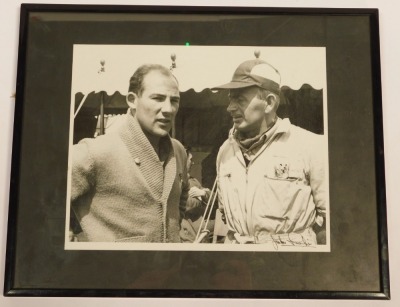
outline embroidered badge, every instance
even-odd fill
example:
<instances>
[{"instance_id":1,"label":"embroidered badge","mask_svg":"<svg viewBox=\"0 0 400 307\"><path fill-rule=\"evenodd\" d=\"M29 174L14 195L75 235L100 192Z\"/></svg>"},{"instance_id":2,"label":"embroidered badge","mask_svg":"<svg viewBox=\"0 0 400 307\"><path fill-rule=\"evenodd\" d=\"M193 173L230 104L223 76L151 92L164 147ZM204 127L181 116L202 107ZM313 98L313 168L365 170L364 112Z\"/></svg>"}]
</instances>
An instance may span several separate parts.
<instances>
[{"instance_id":1,"label":"embroidered badge","mask_svg":"<svg viewBox=\"0 0 400 307\"><path fill-rule=\"evenodd\" d=\"M287 162L280 161L275 164L275 174L276 178L285 179L287 179L289 176L289 166Z\"/></svg>"}]
</instances>

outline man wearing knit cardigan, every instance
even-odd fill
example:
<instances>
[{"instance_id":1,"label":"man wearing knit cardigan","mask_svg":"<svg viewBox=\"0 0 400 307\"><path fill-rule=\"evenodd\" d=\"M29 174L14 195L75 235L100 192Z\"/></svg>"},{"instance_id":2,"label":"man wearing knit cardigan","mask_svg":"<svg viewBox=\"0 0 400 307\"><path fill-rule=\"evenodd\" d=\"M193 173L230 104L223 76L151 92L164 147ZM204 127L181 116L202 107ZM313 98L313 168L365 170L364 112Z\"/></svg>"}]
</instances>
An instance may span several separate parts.
<instances>
[{"instance_id":1,"label":"man wearing knit cardigan","mask_svg":"<svg viewBox=\"0 0 400 307\"><path fill-rule=\"evenodd\" d=\"M185 149L178 141L168 136L179 107L179 95L178 82L168 69L162 66L150 64L139 67L130 80L127 102L130 108L125 122L118 130L94 139L84 139L72 148L72 173L71 196L72 207L83 231L78 237L79 241L114 242L180 242L179 234L180 224L184 213L188 190Z\"/></svg>"}]
</instances>

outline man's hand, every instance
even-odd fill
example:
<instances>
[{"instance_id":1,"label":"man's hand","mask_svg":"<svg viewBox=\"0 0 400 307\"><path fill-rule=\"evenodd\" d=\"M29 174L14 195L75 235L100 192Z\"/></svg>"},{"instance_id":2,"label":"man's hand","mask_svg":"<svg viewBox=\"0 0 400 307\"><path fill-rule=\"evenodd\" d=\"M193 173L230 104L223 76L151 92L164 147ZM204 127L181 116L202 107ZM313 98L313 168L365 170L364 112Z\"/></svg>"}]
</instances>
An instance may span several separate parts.
<instances>
[{"instance_id":1,"label":"man's hand","mask_svg":"<svg viewBox=\"0 0 400 307\"><path fill-rule=\"evenodd\" d=\"M196 187L192 187L191 189L190 187L189 193L189 197L195 198L202 197L206 196L206 191L202 189Z\"/></svg>"}]
</instances>

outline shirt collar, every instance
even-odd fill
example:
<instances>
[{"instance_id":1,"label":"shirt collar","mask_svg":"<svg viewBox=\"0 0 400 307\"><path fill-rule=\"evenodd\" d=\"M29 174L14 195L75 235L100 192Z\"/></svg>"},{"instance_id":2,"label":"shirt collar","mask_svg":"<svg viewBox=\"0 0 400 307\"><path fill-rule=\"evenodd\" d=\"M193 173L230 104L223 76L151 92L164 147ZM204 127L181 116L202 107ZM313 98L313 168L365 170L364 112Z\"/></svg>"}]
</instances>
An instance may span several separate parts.
<instances>
[{"instance_id":1,"label":"shirt collar","mask_svg":"<svg viewBox=\"0 0 400 307\"><path fill-rule=\"evenodd\" d=\"M127 128L122 130L123 137L131 151L134 150L136 154L142 157L146 155L146 158L154 161L165 162L169 160L174 155L172 143L170 136L168 135L160 139L159 147L160 153L160 159L144 133L136 117L130 113L128 113L127 116L128 117L126 122Z\"/></svg>"},{"instance_id":2,"label":"shirt collar","mask_svg":"<svg viewBox=\"0 0 400 307\"><path fill-rule=\"evenodd\" d=\"M246 140L241 139L238 131L234 128L231 129L230 134L230 140L236 142L239 146L244 152L253 150L255 148L260 146L266 142L272 137L278 134L287 133L289 130L291 124L289 119L287 118L284 119L278 118L274 126L262 134L250 139L248 143L251 145L246 144Z\"/></svg>"}]
</instances>

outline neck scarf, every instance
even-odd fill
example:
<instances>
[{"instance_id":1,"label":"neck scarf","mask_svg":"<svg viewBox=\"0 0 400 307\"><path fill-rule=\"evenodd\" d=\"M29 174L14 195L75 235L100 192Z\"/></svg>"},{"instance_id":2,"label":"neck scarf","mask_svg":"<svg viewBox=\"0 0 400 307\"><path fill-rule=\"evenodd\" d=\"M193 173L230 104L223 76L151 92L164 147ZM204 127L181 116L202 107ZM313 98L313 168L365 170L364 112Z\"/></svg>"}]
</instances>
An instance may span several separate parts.
<instances>
[{"instance_id":1,"label":"neck scarf","mask_svg":"<svg viewBox=\"0 0 400 307\"><path fill-rule=\"evenodd\" d=\"M239 146L247 163L252 160L262 146L264 144L274 135L278 127L280 119L278 118L274 125L267 130L254 137L245 139L240 133L240 132L236 130L232 133Z\"/></svg>"}]
</instances>

